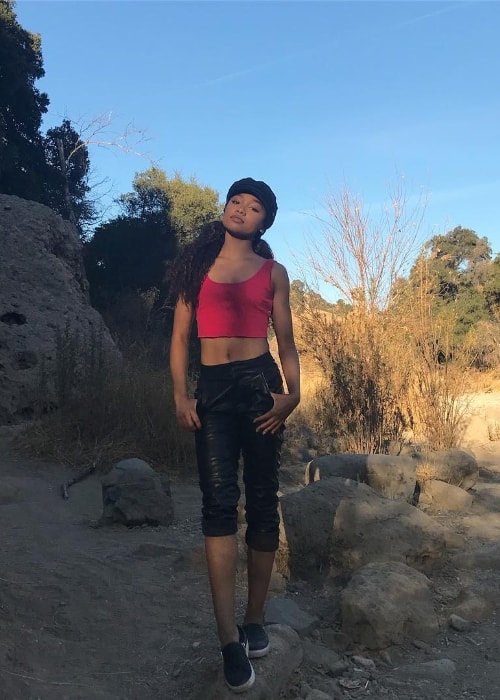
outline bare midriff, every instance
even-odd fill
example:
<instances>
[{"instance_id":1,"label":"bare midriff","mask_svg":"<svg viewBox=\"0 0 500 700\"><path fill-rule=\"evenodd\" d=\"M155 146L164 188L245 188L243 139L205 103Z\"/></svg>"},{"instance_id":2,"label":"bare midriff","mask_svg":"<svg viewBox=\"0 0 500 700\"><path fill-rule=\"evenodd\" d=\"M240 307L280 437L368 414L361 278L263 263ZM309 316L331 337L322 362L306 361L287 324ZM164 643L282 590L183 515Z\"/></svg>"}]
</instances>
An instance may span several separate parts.
<instances>
[{"instance_id":1,"label":"bare midriff","mask_svg":"<svg viewBox=\"0 0 500 700\"><path fill-rule=\"evenodd\" d=\"M201 363L204 365L214 365L223 364L231 362L252 359L264 354L269 351L268 338L224 337L218 338L201 338Z\"/></svg>"}]
</instances>

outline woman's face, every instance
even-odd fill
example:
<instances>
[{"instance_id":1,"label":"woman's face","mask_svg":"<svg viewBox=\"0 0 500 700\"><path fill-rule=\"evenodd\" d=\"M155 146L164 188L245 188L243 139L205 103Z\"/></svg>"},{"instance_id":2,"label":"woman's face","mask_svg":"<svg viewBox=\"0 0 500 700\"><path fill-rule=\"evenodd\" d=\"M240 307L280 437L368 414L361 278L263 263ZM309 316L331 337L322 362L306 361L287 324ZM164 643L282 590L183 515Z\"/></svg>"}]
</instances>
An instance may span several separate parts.
<instances>
[{"instance_id":1,"label":"woman's face","mask_svg":"<svg viewBox=\"0 0 500 700\"><path fill-rule=\"evenodd\" d=\"M254 195L243 193L235 195L229 199L225 207L222 219L222 223L227 231L235 236L245 238L252 237L263 229L266 212L262 204Z\"/></svg>"}]
</instances>

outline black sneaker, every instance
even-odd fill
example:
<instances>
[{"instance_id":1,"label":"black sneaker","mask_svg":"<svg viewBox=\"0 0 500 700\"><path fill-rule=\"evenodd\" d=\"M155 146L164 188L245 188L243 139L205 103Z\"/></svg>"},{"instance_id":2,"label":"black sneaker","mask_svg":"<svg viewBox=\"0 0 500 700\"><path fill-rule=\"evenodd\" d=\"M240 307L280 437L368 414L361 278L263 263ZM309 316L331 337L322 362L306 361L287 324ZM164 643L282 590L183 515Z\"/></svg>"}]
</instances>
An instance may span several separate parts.
<instances>
[{"instance_id":1,"label":"black sneaker","mask_svg":"<svg viewBox=\"0 0 500 700\"><path fill-rule=\"evenodd\" d=\"M239 641L230 643L224 646L221 651L223 659L225 681L228 687L233 691L238 693L243 692L248 689L254 684L255 678L254 670L248 658L248 643L246 635L243 629L238 626L239 636Z\"/></svg>"},{"instance_id":2,"label":"black sneaker","mask_svg":"<svg viewBox=\"0 0 500 700\"><path fill-rule=\"evenodd\" d=\"M250 623L242 625L247 637L249 649L248 654L249 658L259 658L268 654L270 647L269 639L267 634L263 625L256 623Z\"/></svg>"}]
</instances>

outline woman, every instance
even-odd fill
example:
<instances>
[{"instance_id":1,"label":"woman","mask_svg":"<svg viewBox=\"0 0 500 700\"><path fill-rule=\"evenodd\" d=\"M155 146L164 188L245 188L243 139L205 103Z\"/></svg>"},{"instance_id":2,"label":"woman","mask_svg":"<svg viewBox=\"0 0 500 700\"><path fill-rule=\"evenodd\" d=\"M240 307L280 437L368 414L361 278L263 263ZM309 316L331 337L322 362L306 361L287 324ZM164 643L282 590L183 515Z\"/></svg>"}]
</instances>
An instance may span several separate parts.
<instances>
[{"instance_id":1,"label":"woman","mask_svg":"<svg viewBox=\"0 0 500 700\"><path fill-rule=\"evenodd\" d=\"M277 211L276 197L266 183L246 178L233 183L228 192L222 221L208 224L194 241L186 246L176 262L172 278L172 289L176 302L170 358L177 418L180 426L195 432L199 479L203 497L202 524L211 590L227 685L237 693L253 686L255 675L249 658L264 656L269 651L269 641L263 625L264 607L279 537L278 496L278 474L284 422L300 401L300 369L294 340L289 300L289 281L285 268L273 260L271 249L261 238L274 221ZM246 535L248 563L248 602L243 625L237 627L234 610L234 596L237 559L237 507L240 494L237 475L239 455L243 454L247 528ZM195 317L201 344L201 364L196 398L190 398L187 389L188 345L191 328ZM288 393L283 393L281 374L269 351L267 336L270 318L276 335L279 355Z\"/></svg>"}]
</instances>

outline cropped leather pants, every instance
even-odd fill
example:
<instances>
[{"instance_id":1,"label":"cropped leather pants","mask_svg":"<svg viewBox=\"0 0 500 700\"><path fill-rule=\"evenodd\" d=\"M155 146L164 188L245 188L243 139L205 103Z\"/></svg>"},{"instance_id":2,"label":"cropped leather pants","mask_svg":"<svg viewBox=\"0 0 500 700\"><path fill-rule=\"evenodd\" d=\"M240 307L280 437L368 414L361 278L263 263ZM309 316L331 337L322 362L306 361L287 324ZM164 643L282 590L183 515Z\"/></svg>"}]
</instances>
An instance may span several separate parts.
<instances>
[{"instance_id":1,"label":"cropped leather pants","mask_svg":"<svg viewBox=\"0 0 500 700\"><path fill-rule=\"evenodd\" d=\"M211 366L202 365L196 393L198 413L202 428L195 433L200 488L202 492L202 529L205 536L221 536L234 534L237 530L237 510L240 493L238 482L239 458L243 456L243 480L245 487L245 515L247 523L246 540L248 546L257 551L276 551L279 541L278 484L283 428L273 435L257 432L254 419L269 410L274 403L270 393L283 393L281 373L269 352L256 358Z\"/></svg>"}]
</instances>

